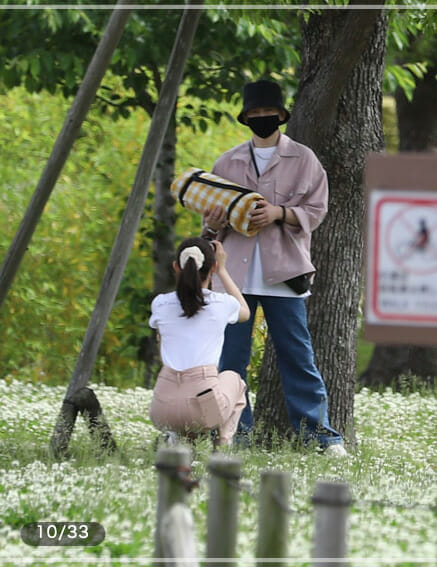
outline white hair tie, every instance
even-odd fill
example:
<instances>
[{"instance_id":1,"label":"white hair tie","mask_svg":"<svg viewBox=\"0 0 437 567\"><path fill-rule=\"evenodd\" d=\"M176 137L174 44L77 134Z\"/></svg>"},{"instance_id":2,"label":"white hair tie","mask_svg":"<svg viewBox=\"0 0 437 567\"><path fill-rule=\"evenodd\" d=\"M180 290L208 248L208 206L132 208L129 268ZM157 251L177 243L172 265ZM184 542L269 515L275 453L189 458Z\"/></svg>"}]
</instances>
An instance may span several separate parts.
<instances>
[{"instance_id":1,"label":"white hair tie","mask_svg":"<svg viewBox=\"0 0 437 567\"><path fill-rule=\"evenodd\" d=\"M193 247L188 247L182 250L179 259L179 263L182 269L186 266L185 265L189 258L193 258L196 264L197 270L201 269L204 263L205 257L203 253L198 246L191 246Z\"/></svg>"}]
</instances>

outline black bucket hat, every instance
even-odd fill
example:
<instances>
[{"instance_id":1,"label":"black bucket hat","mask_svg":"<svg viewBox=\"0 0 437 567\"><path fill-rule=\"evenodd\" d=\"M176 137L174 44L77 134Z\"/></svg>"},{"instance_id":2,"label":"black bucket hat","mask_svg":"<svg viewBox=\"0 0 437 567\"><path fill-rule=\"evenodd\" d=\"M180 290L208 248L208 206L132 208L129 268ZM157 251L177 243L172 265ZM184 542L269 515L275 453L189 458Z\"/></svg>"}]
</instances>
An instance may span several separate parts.
<instances>
[{"instance_id":1,"label":"black bucket hat","mask_svg":"<svg viewBox=\"0 0 437 567\"><path fill-rule=\"evenodd\" d=\"M290 119L290 112L284 107L282 94L280 86L276 83L271 81L262 79L252 83L248 83L244 86L243 99L243 108L237 118L240 123L245 124L244 119L245 113L255 108L266 107L272 107L277 108L285 112L286 116L279 124L284 124Z\"/></svg>"}]
</instances>

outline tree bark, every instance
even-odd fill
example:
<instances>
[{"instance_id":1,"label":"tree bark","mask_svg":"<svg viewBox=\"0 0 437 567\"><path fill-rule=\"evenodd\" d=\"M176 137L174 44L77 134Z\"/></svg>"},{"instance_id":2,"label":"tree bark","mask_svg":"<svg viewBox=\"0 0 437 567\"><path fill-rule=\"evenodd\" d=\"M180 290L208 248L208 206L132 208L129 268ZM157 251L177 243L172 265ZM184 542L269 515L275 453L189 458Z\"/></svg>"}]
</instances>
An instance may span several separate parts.
<instances>
[{"instance_id":1,"label":"tree bark","mask_svg":"<svg viewBox=\"0 0 437 567\"><path fill-rule=\"evenodd\" d=\"M369 365L359 378L361 384L370 387L380 386L391 387L397 390L404 388L407 383L415 387L413 376L421 383L427 384L434 382L437 375L437 347L377 344L374 349ZM408 100L401 88L395 93L399 133L399 151L429 151L437 148L437 82L436 78L437 64L429 66L427 72L423 79L418 81L412 100Z\"/></svg>"},{"instance_id":2,"label":"tree bark","mask_svg":"<svg viewBox=\"0 0 437 567\"><path fill-rule=\"evenodd\" d=\"M157 294L167 292L174 288L174 273L172 265L175 255L175 202L170 191L170 186L174 178L176 150L176 120L175 113L173 111L160 153L155 173L154 226L153 246L154 278L153 292L143 299L148 305ZM138 358L145 362L144 383L145 388L152 388L161 364L159 349L155 334L153 333L141 339L138 351Z\"/></svg>"},{"instance_id":3,"label":"tree bark","mask_svg":"<svg viewBox=\"0 0 437 567\"><path fill-rule=\"evenodd\" d=\"M308 21L302 23L302 57L301 80L287 134L312 148L316 153L327 171L330 185L329 213L313 236L312 251L313 261L318 270L308 306L308 319L318 366L326 382L329 394L331 424L350 440L354 440L353 419L357 323L361 290L363 194L362 187L362 175L366 152L382 150L383 144L382 119L382 81L385 55L386 17L380 10L362 11L334 11L311 15ZM277 365L272 363L274 355L271 340L266 343L266 351L259 382L255 418L262 421L268 430L275 425L280 435L289 431L289 420L282 409L278 409L283 403Z\"/></svg>"},{"instance_id":4,"label":"tree bark","mask_svg":"<svg viewBox=\"0 0 437 567\"><path fill-rule=\"evenodd\" d=\"M176 125L175 112L173 112L164 140L155 174L155 192L154 219L155 223L153 248L154 268L154 293L160 293L168 291L174 287L174 272L172 266L175 255L175 201L170 192L170 186L174 179L176 147Z\"/></svg>"}]
</instances>

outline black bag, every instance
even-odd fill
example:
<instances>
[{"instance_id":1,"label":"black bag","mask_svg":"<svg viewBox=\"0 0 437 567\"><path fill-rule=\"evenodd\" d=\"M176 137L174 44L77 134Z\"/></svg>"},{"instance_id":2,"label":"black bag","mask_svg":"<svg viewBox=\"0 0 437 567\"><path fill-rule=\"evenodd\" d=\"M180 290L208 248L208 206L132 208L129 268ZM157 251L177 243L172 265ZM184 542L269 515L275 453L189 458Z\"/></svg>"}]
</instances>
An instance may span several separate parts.
<instances>
[{"instance_id":1,"label":"black bag","mask_svg":"<svg viewBox=\"0 0 437 567\"><path fill-rule=\"evenodd\" d=\"M296 293L300 295L308 291L311 287L310 274L304 274L284 281L284 283L289 287Z\"/></svg>"}]
</instances>

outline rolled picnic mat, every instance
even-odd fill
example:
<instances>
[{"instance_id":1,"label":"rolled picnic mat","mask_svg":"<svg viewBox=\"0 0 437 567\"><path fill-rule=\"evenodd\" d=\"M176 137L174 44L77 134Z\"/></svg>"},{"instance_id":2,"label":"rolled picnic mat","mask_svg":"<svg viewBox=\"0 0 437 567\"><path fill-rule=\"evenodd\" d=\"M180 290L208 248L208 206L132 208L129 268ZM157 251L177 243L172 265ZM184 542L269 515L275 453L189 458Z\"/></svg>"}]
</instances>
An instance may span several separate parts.
<instances>
[{"instance_id":1,"label":"rolled picnic mat","mask_svg":"<svg viewBox=\"0 0 437 567\"><path fill-rule=\"evenodd\" d=\"M261 194L240 186L218 176L200 169L192 167L176 178L171 185L171 194L186 208L201 214L207 209L211 209L215 205L220 205L226 210L228 222L233 229L246 236L253 236L260 230L255 228L250 224L250 212L255 209L258 200L264 198Z\"/></svg>"}]
</instances>

